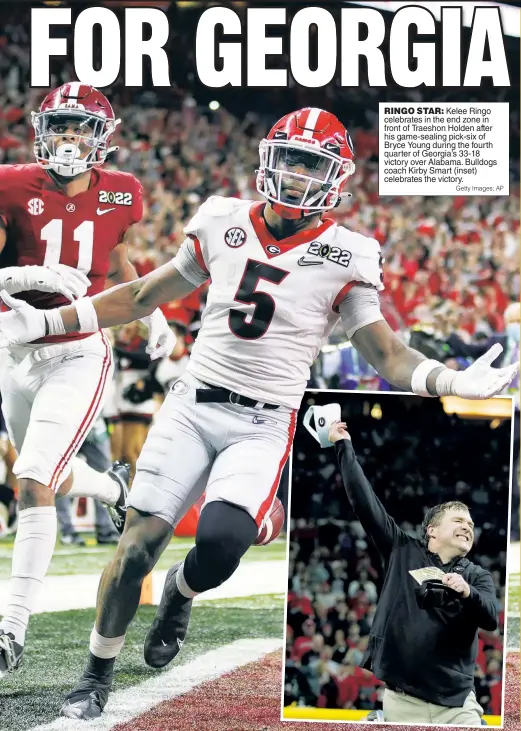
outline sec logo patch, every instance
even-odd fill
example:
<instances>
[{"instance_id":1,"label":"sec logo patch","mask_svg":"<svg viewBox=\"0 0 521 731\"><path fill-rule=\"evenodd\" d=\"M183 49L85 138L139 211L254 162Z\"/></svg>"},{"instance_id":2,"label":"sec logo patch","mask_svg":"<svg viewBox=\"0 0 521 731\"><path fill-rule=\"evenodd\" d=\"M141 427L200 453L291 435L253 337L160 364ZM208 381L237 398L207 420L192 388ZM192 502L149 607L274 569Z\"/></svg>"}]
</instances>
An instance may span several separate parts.
<instances>
[{"instance_id":1,"label":"sec logo patch","mask_svg":"<svg viewBox=\"0 0 521 731\"><path fill-rule=\"evenodd\" d=\"M238 227L235 227L228 229L224 235L224 240L227 245L232 248L238 248L244 244L247 238L247 234L242 228Z\"/></svg>"},{"instance_id":2,"label":"sec logo patch","mask_svg":"<svg viewBox=\"0 0 521 731\"><path fill-rule=\"evenodd\" d=\"M44 203L42 199L34 198L29 200L27 205L28 211L31 215L41 215L44 210Z\"/></svg>"}]
</instances>

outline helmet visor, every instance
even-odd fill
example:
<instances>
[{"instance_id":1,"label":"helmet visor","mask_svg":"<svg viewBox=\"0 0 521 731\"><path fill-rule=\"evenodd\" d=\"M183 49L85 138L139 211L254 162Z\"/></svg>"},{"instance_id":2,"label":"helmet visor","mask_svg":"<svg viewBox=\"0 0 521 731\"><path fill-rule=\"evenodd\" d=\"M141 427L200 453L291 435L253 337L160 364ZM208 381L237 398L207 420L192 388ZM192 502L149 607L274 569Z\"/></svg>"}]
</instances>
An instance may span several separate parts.
<instances>
[{"instance_id":1,"label":"helmet visor","mask_svg":"<svg viewBox=\"0 0 521 731\"><path fill-rule=\"evenodd\" d=\"M326 151L320 150L315 151L282 143L269 143L267 150L266 168L268 172L268 186L273 197L282 203L297 207L316 208L322 207L333 183L337 179L342 162L336 157Z\"/></svg>"},{"instance_id":2,"label":"helmet visor","mask_svg":"<svg viewBox=\"0 0 521 731\"><path fill-rule=\"evenodd\" d=\"M107 127L107 119L83 111L61 110L53 110L39 113L34 115L33 120L35 131L35 143L38 157L42 160L49 160L64 166L73 166L79 162L84 164L94 162L98 150L106 147Z\"/></svg>"}]
</instances>

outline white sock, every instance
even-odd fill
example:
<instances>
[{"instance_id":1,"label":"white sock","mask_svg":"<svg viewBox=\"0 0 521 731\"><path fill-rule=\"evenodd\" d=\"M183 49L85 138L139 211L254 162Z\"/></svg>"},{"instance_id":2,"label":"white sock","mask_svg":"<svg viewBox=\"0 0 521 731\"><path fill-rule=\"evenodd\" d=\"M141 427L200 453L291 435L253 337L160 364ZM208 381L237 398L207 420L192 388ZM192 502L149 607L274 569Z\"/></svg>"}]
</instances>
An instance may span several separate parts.
<instances>
[{"instance_id":1,"label":"white sock","mask_svg":"<svg viewBox=\"0 0 521 731\"><path fill-rule=\"evenodd\" d=\"M91 631L89 649L92 654L99 658L105 659L109 659L117 657L123 647L125 639L125 635L114 638L105 638L98 633L95 625Z\"/></svg>"},{"instance_id":2,"label":"white sock","mask_svg":"<svg viewBox=\"0 0 521 731\"><path fill-rule=\"evenodd\" d=\"M52 506L28 508L19 512L18 525L13 552L10 590L11 592L5 615L0 624L4 632L13 634L16 642L23 645L28 624L36 600L53 555L57 533L57 523L56 508Z\"/></svg>"},{"instance_id":3,"label":"white sock","mask_svg":"<svg viewBox=\"0 0 521 731\"><path fill-rule=\"evenodd\" d=\"M180 593L185 597L191 599L198 595L201 592L196 592L190 589L188 585L184 576L184 561L179 568L176 573L176 581L177 587Z\"/></svg>"},{"instance_id":4,"label":"white sock","mask_svg":"<svg viewBox=\"0 0 521 731\"><path fill-rule=\"evenodd\" d=\"M83 459L76 457L71 462L73 477L73 482L70 490L67 494L71 497L81 496L97 499L106 504L110 505L114 505L120 497L120 489L116 481L111 478L105 473L99 472L90 467Z\"/></svg>"}]
</instances>

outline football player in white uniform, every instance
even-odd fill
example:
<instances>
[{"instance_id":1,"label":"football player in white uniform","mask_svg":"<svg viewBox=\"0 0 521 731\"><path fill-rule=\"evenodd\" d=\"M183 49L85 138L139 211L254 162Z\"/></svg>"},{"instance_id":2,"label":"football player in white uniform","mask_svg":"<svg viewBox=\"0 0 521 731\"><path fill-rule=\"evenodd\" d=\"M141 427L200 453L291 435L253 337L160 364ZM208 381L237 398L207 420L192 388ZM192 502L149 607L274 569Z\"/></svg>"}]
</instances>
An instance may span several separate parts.
<instances>
[{"instance_id":1,"label":"football player in white uniform","mask_svg":"<svg viewBox=\"0 0 521 731\"><path fill-rule=\"evenodd\" d=\"M404 390L424 396L452 394L480 400L497 394L513 379L518 367L494 369L489 365L498 355L494 348L464 372L455 372L407 347L390 328L380 312L378 292L383 289L380 248L377 241L341 227L324 214L337 205L347 180L354 171L353 150L348 132L334 115L316 108L305 108L282 118L260 144L260 166L256 185L266 202L210 197L185 228L187 237L175 259L141 279L62 308L43 312L6 297L12 311L0 316L0 346L30 341L43 335L76 331L89 332L142 318L163 302L182 298L211 277L202 325L185 374L173 385L149 433L137 465L137 472L129 498L126 526L113 561L105 569L100 586L96 622L91 635L89 660L83 675L62 709L64 715L88 719L101 715L112 683L114 661L123 646L126 630L137 609L143 578L150 572L171 538L173 527L206 488L206 501L198 524L196 544L182 563L169 571L157 615L145 641L145 660L156 668L167 664L178 652L185 639L193 597L224 582L235 571L243 554L253 544L274 500L280 476L291 449L297 413L313 362L339 316L352 343L385 380Z\"/></svg>"}]
</instances>

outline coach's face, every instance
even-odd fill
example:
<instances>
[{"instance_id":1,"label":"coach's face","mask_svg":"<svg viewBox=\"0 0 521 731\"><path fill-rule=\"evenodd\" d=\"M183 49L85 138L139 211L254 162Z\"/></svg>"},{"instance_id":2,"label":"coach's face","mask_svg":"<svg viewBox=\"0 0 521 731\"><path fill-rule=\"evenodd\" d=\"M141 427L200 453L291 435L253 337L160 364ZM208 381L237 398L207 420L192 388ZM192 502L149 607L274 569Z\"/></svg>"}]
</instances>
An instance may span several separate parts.
<instances>
[{"instance_id":1,"label":"coach's face","mask_svg":"<svg viewBox=\"0 0 521 731\"><path fill-rule=\"evenodd\" d=\"M474 525L470 515L467 511L460 509L448 509L442 516L439 524L429 526L429 531L430 537L434 540L436 551L446 553L448 551L455 556L460 555L464 555L469 552L473 544L474 536Z\"/></svg>"}]
</instances>

